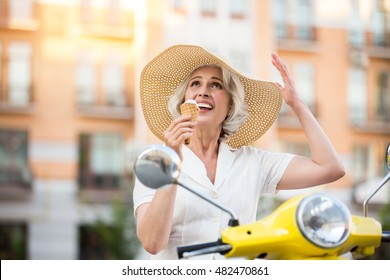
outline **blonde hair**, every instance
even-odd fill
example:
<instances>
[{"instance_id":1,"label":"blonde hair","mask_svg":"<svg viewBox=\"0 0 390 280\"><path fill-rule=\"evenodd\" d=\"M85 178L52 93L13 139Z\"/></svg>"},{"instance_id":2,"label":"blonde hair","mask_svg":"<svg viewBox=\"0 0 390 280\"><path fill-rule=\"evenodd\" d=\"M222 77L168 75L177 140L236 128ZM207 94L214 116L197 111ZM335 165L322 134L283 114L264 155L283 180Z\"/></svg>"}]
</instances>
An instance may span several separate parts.
<instances>
[{"instance_id":1,"label":"blonde hair","mask_svg":"<svg viewBox=\"0 0 390 280\"><path fill-rule=\"evenodd\" d=\"M226 140L233 134L237 132L239 128L246 120L249 114L247 104L245 100L245 93L241 82L237 75L221 66L212 64L213 65L202 65L194 69L180 85L176 89L170 97L168 103L168 109L174 118L180 117L180 106L185 100L185 93L189 83L192 73L197 70L204 67L215 67L221 70L223 83L231 99L231 106L230 111L223 124L219 139L221 142Z\"/></svg>"}]
</instances>

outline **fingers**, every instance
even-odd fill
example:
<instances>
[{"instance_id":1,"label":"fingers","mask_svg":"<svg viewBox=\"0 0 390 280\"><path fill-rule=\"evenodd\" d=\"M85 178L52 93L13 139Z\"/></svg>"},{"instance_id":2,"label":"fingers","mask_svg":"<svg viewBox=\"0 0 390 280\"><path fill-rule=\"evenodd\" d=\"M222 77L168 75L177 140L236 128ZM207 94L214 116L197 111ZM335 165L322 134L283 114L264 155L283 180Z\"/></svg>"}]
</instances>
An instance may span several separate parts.
<instances>
[{"instance_id":1,"label":"fingers","mask_svg":"<svg viewBox=\"0 0 390 280\"><path fill-rule=\"evenodd\" d=\"M170 147L178 151L178 149L179 151L181 146L187 138L191 137L195 130L196 124L196 123L190 121L191 117L192 116L180 116L180 117L172 121L172 122L164 133L165 140L165 144Z\"/></svg>"},{"instance_id":2,"label":"fingers","mask_svg":"<svg viewBox=\"0 0 390 280\"><path fill-rule=\"evenodd\" d=\"M272 63L277 69L280 73L282 77L284 83L291 82L291 78L286 64L274 51L271 56L272 56Z\"/></svg>"},{"instance_id":3,"label":"fingers","mask_svg":"<svg viewBox=\"0 0 390 280\"><path fill-rule=\"evenodd\" d=\"M288 73L286 64L285 63L277 54L278 53L274 52L271 54L272 58L272 62L275 67L279 70L281 70L287 73Z\"/></svg>"},{"instance_id":4,"label":"fingers","mask_svg":"<svg viewBox=\"0 0 390 280\"><path fill-rule=\"evenodd\" d=\"M281 90L283 90L283 86L279 83L278 82L274 82L275 85Z\"/></svg>"}]
</instances>

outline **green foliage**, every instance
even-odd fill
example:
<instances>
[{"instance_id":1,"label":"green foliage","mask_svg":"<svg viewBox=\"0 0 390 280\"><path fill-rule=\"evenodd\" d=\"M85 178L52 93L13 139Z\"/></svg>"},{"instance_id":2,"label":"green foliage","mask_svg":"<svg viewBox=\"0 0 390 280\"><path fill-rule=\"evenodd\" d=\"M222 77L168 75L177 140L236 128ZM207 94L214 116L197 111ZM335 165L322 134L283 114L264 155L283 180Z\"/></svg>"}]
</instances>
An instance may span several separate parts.
<instances>
[{"instance_id":1,"label":"green foliage","mask_svg":"<svg viewBox=\"0 0 390 280\"><path fill-rule=\"evenodd\" d=\"M381 209L379 213L379 217L382 225L382 230L390 230L390 199L389 197L389 202L383 207Z\"/></svg>"},{"instance_id":2,"label":"green foliage","mask_svg":"<svg viewBox=\"0 0 390 280\"><path fill-rule=\"evenodd\" d=\"M282 203L282 201L274 195L268 194L263 194L262 196L261 194L258 204L258 208L256 216L256 220L260 220L269 215L279 207Z\"/></svg>"},{"instance_id":3,"label":"green foliage","mask_svg":"<svg viewBox=\"0 0 390 280\"><path fill-rule=\"evenodd\" d=\"M7 224L0 227L0 260L23 260L27 258L26 249L26 231L25 226L21 226L16 224Z\"/></svg>"},{"instance_id":4,"label":"green foliage","mask_svg":"<svg viewBox=\"0 0 390 280\"><path fill-rule=\"evenodd\" d=\"M389 196L389 200L386 205L382 207L378 215L379 215L379 219L382 225L382 230L390 231L390 198ZM378 257L378 259L383 259L390 260L390 243L382 243L377 253Z\"/></svg>"},{"instance_id":5,"label":"green foliage","mask_svg":"<svg viewBox=\"0 0 390 280\"><path fill-rule=\"evenodd\" d=\"M136 228L134 216L133 217L130 205L120 202L114 202L112 205L112 222L108 224L100 219L89 228L97 235L101 242L102 246L101 248L102 252L94 258L116 260L122 260L135 259L139 249L139 242L136 236Z\"/></svg>"}]
</instances>

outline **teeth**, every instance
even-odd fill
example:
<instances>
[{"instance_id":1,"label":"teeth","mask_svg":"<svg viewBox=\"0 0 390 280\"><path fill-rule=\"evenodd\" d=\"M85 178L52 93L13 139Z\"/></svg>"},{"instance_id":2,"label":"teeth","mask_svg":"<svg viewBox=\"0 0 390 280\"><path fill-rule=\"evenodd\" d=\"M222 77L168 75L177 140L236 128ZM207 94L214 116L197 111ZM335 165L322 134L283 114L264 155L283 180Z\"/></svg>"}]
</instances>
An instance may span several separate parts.
<instances>
[{"instance_id":1,"label":"teeth","mask_svg":"<svg viewBox=\"0 0 390 280\"><path fill-rule=\"evenodd\" d=\"M198 107L204 107L202 108L212 109L212 106L210 104L202 103L198 103Z\"/></svg>"}]
</instances>

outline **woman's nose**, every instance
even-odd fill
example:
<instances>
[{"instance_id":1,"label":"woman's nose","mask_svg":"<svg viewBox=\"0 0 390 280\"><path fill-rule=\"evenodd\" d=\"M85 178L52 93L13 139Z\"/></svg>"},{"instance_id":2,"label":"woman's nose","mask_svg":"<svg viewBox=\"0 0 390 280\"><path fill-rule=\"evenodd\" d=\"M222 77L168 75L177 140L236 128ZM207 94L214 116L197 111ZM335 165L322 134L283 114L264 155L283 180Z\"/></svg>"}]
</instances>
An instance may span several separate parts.
<instances>
[{"instance_id":1,"label":"woman's nose","mask_svg":"<svg viewBox=\"0 0 390 280\"><path fill-rule=\"evenodd\" d=\"M198 91L200 92L196 95L200 97L202 96L204 96L208 97L209 95L206 90L202 89L204 90Z\"/></svg>"}]
</instances>

